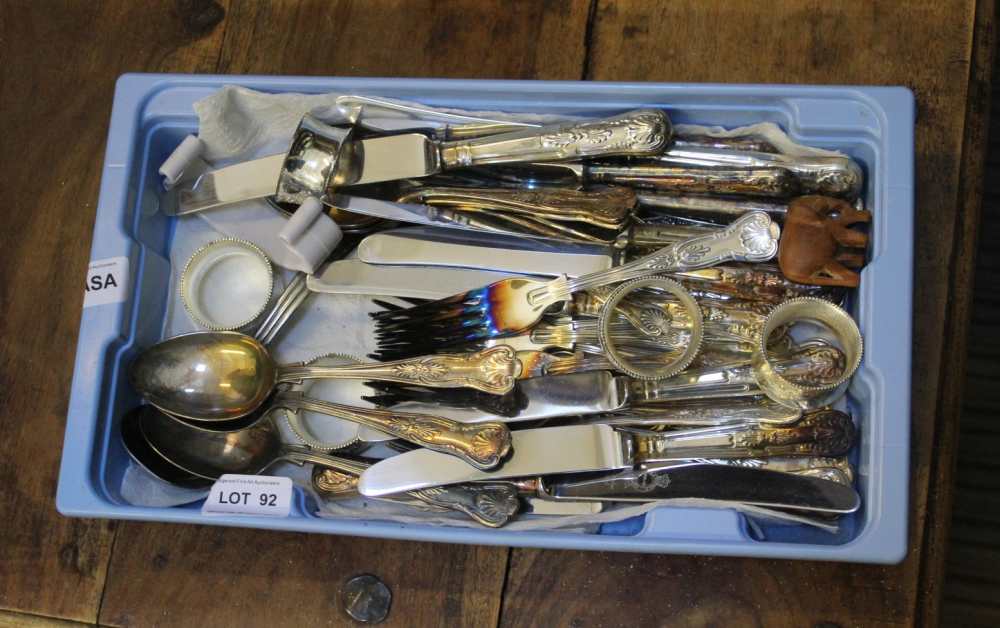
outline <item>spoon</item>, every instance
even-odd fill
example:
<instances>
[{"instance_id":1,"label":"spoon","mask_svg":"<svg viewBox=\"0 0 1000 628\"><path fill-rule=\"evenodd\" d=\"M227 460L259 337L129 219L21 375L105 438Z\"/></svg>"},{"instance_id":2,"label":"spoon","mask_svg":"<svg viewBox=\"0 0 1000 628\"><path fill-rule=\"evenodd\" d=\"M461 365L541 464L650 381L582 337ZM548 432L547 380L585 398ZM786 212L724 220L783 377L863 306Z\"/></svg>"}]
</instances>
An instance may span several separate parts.
<instances>
[{"instance_id":1,"label":"spoon","mask_svg":"<svg viewBox=\"0 0 1000 628\"><path fill-rule=\"evenodd\" d=\"M150 451L163 463L168 463L193 477L211 481L225 474L259 474L280 460L299 464L310 463L334 470L344 478L356 477L368 467L367 463L316 452L307 447L284 443L273 420L265 419L248 428L231 432L219 432L198 428L162 412L152 406L144 405L130 412L122 422L123 438L128 430L134 442L136 431ZM501 527L516 513L519 505L516 488L507 483L493 483L484 485L457 485L439 489L406 492L405 502L417 502L432 508L461 511L487 527Z\"/></svg>"},{"instance_id":2,"label":"spoon","mask_svg":"<svg viewBox=\"0 0 1000 628\"><path fill-rule=\"evenodd\" d=\"M148 406L137 406L124 416L121 423L121 432L122 440L127 452L134 462L153 475L166 482L183 488L196 489L208 489L212 484L212 480L188 472L166 460L155 450L147 442L141 430L139 423L140 416Z\"/></svg>"},{"instance_id":3,"label":"spoon","mask_svg":"<svg viewBox=\"0 0 1000 628\"><path fill-rule=\"evenodd\" d=\"M390 362L324 367L301 364L277 365L264 345L253 337L237 332L196 332L176 336L160 342L143 351L131 366L131 380L136 389L151 399L180 406L187 412L170 412L204 420L235 418L249 413L258 407L278 384L299 383L305 379L361 379L448 388L469 387L493 394L504 394L512 389L521 366L512 348L500 345L471 354L432 355Z\"/></svg>"},{"instance_id":4,"label":"spoon","mask_svg":"<svg viewBox=\"0 0 1000 628\"><path fill-rule=\"evenodd\" d=\"M345 376L370 378L369 373L388 373L389 381L418 381L426 386L419 366L415 377L395 378L390 369L408 370L400 364L438 364L437 357L453 360L479 360L490 365L510 354L511 386L520 366L511 347L494 347L469 356L431 356L392 363L336 367L276 366L264 346L252 337L234 332L198 332L174 337L150 347L135 360L130 371L132 386L159 409L170 414L201 421L223 421L243 417L262 407L277 385L312 377ZM271 397L267 410L279 407L314 411L361 424L433 450L459 457L476 468L487 470L498 467L510 451L511 441L510 431L503 423L494 422L469 425L436 416L360 408L312 399L295 392L280 392Z\"/></svg>"}]
</instances>

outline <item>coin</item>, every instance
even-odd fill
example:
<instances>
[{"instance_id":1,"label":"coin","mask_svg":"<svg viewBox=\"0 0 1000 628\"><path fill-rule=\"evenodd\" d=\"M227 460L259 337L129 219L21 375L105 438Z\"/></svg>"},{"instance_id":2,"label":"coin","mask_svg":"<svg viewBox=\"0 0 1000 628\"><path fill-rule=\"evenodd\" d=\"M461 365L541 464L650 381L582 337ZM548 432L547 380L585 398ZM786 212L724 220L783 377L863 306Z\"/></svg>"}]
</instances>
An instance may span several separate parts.
<instances>
[{"instance_id":1,"label":"coin","mask_svg":"<svg viewBox=\"0 0 1000 628\"><path fill-rule=\"evenodd\" d=\"M342 589L342 598L345 610L350 617L360 622L373 624L382 622L388 614L391 605L392 597L390 589L379 579L375 576L370 574L363 574L352 578L345 583Z\"/></svg>"}]
</instances>

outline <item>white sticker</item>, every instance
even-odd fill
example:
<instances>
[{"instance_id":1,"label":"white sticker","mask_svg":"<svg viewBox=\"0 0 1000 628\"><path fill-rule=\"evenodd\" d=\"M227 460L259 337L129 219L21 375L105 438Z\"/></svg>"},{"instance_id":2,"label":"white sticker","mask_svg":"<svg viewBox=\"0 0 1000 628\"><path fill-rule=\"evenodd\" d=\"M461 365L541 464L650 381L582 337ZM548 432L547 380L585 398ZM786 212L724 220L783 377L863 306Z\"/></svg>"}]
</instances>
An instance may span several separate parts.
<instances>
[{"instance_id":1,"label":"white sticker","mask_svg":"<svg viewBox=\"0 0 1000 628\"><path fill-rule=\"evenodd\" d=\"M127 257L122 256L92 261L88 267L83 308L121 302L126 300L128 292L128 276L129 262Z\"/></svg>"},{"instance_id":2,"label":"white sticker","mask_svg":"<svg viewBox=\"0 0 1000 628\"><path fill-rule=\"evenodd\" d=\"M290 512L292 493L292 480L286 477L227 474L222 476L214 483L202 508L202 514L215 515L245 515L287 517Z\"/></svg>"}]
</instances>

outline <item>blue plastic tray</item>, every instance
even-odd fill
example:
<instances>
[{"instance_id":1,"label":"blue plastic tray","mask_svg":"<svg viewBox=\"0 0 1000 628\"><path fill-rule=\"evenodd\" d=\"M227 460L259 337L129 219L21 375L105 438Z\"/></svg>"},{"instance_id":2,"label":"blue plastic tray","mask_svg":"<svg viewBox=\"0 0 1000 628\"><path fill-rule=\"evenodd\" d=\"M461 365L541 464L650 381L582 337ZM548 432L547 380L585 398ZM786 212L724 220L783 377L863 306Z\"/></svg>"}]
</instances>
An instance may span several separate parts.
<instances>
[{"instance_id":1,"label":"blue plastic tray","mask_svg":"<svg viewBox=\"0 0 1000 628\"><path fill-rule=\"evenodd\" d=\"M539 547L771 557L892 563L905 557L907 538L910 396L913 223L913 95L900 87L863 87L323 78L187 75L124 75L117 82L92 246L92 260L125 256L129 261L129 296L122 302L83 309L57 496L58 510L70 516L185 522L434 541ZM864 508L846 519L838 536L799 527L769 526L761 536L734 512L662 507L641 518L603 527L597 535L550 531L524 532L407 525L377 521L318 518L301 492L289 518L201 516L199 505L173 508L145 508L128 505L117 492L128 459L118 436L118 419L139 400L126 383L125 367L139 349L160 339L168 286L172 220L157 210L161 190L156 169L186 134L198 132L192 103L226 84L237 84L262 91L319 93L333 91L386 96L469 109L577 113L612 112L643 106L665 108L675 122L733 126L772 120L799 142L843 151L861 162L867 174L866 204L874 213L869 262L851 307L866 340L866 355L849 391L849 404L862 436L854 459Z\"/></svg>"}]
</instances>

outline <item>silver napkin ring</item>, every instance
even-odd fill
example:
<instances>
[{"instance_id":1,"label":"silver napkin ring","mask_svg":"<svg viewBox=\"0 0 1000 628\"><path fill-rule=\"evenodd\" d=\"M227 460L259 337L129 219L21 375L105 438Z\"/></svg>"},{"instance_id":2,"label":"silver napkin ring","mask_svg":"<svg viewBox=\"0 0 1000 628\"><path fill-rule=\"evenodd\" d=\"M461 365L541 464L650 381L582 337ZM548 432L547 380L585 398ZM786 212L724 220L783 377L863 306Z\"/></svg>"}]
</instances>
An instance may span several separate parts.
<instances>
[{"instance_id":1,"label":"silver napkin ring","mask_svg":"<svg viewBox=\"0 0 1000 628\"><path fill-rule=\"evenodd\" d=\"M598 324L598 336L601 347L611 364L618 370L635 379L650 381L664 379L674 376L688 367L700 351L703 337L703 317L701 309L693 297L676 281L664 277L656 276L626 282L618 286L608 297L599 315ZM654 367L648 366L648 361L630 361L627 355L616 347L611 332L616 320L616 309L619 303L632 292L644 288L656 288L668 293L680 303L686 315L685 322L690 326L685 331L690 333L690 338L680 356ZM655 308L654 316L649 325L641 330L637 329L636 334L653 335L659 333L668 334L670 321L659 320L663 317L663 309ZM664 322L668 325L657 325Z\"/></svg>"},{"instance_id":2,"label":"silver napkin ring","mask_svg":"<svg viewBox=\"0 0 1000 628\"><path fill-rule=\"evenodd\" d=\"M237 238L223 238L209 243L196 250L187 261L180 275L178 290L182 302L188 314L196 324L211 331L243 330L254 323L264 312L270 303L273 291L274 277L271 261L263 250L251 242Z\"/></svg>"},{"instance_id":3,"label":"silver napkin ring","mask_svg":"<svg viewBox=\"0 0 1000 628\"><path fill-rule=\"evenodd\" d=\"M845 310L827 301L811 297L803 297L787 301L778 306L768 315L751 359L753 375L759 387L773 400L787 407L808 410L817 409L831 404L844 394L852 376L860 365L863 353L863 340L857 324ZM819 323L834 334L844 355L845 370L837 377L822 383L793 381L779 374L768 353L767 345L772 332L788 323L807 322Z\"/></svg>"}]
</instances>

